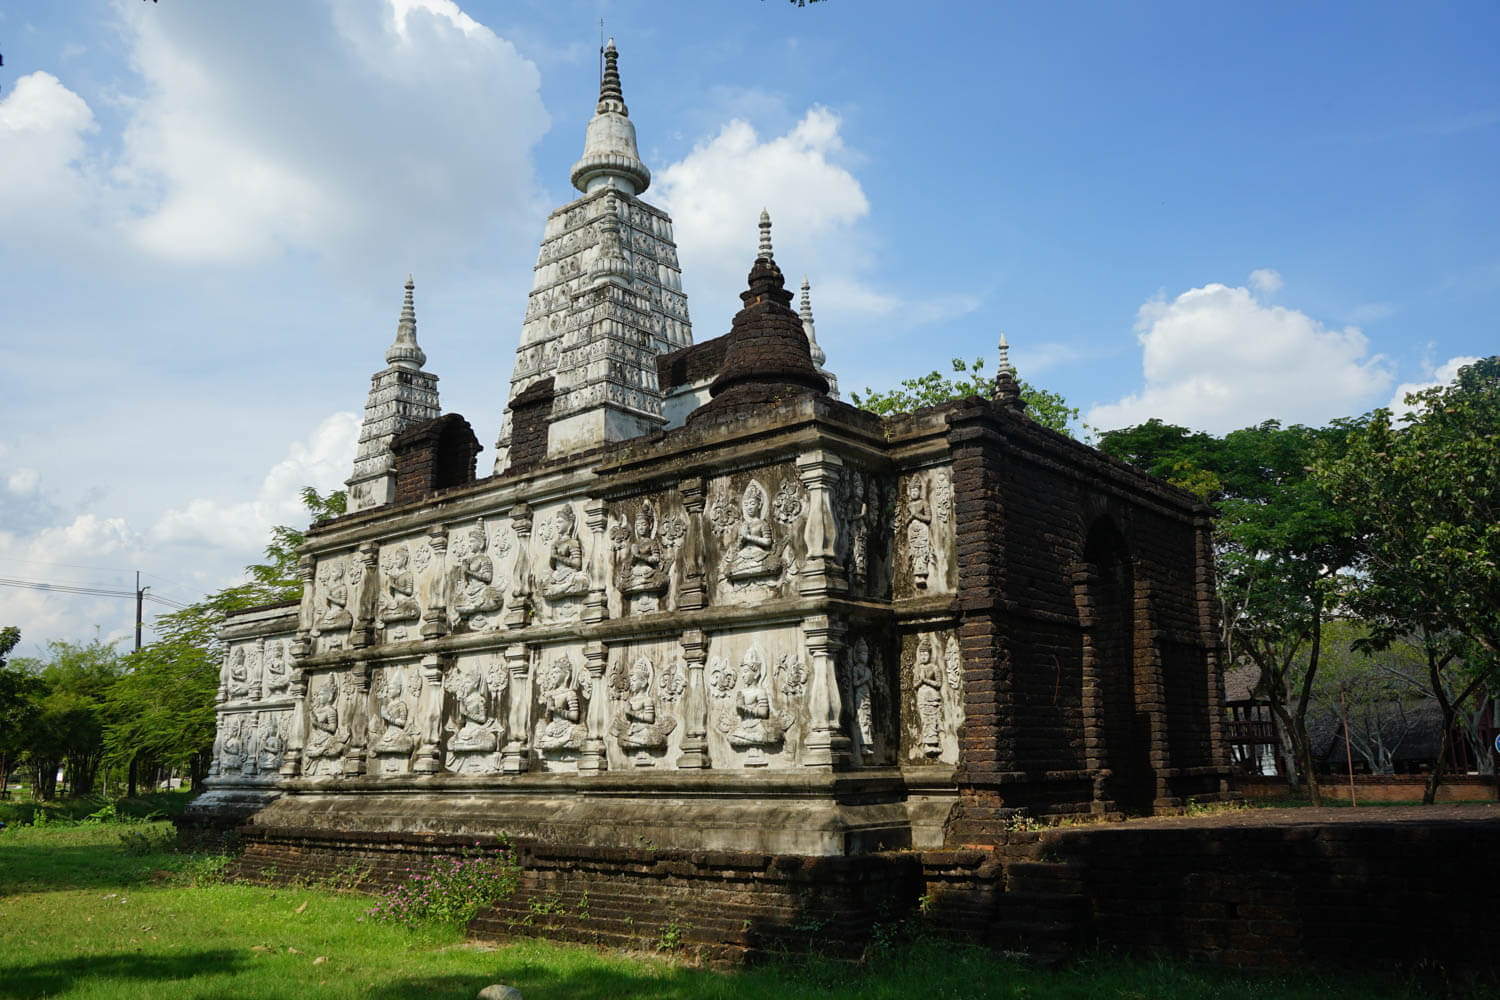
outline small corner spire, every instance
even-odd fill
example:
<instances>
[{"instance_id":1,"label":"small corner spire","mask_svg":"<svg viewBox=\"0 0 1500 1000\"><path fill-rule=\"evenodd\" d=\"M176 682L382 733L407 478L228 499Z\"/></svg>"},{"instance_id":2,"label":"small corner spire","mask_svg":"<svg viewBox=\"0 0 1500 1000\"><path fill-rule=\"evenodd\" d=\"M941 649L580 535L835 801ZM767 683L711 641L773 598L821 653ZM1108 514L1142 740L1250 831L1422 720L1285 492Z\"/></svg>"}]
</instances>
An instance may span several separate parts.
<instances>
[{"instance_id":1,"label":"small corner spire","mask_svg":"<svg viewBox=\"0 0 1500 1000\"><path fill-rule=\"evenodd\" d=\"M757 254L757 258L769 260L774 260L771 237L771 221L767 210L763 208L759 221L759 246Z\"/></svg>"},{"instance_id":2,"label":"small corner spire","mask_svg":"<svg viewBox=\"0 0 1500 1000\"><path fill-rule=\"evenodd\" d=\"M416 342L416 323L414 305L414 278L409 274L405 282L403 304L401 310L395 340L384 356L388 365L420 369L426 363L426 356Z\"/></svg>"},{"instance_id":3,"label":"small corner spire","mask_svg":"<svg viewBox=\"0 0 1500 1000\"><path fill-rule=\"evenodd\" d=\"M814 318L810 301L810 285L808 278L804 275L800 290L799 317L808 340L810 353L815 367L830 381L830 394L836 395L836 381L831 374L825 371L826 353L818 343L816 339Z\"/></svg>"},{"instance_id":4,"label":"small corner spire","mask_svg":"<svg viewBox=\"0 0 1500 1000\"><path fill-rule=\"evenodd\" d=\"M992 397L994 401L1019 413L1023 412L1027 404L1021 396L1019 385L1015 377L1015 371L1009 359L1009 345L1002 332L999 344L999 358Z\"/></svg>"},{"instance_id":5,"label":"small corner spire","mask_svg":"<svg viewBox=\"0 0 1500 1000\"><path fill-rule=\"evenodd\" d=\"M628 109L624 101L618 67L618 54L613 37L610 37L604 51L604 71L601 81L600 96L596 106L596 114L614 112L628 117Z\"/></svg>"}]
</instances>

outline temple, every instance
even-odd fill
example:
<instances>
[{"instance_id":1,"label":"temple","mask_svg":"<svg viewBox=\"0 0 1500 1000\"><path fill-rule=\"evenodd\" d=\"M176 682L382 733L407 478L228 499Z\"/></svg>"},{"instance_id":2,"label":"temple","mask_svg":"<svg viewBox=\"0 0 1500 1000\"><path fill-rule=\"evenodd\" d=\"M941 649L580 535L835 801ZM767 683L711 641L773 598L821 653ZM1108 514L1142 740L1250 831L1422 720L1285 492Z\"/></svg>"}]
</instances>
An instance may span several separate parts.
<instances>
[{"instance_id":1,"label":"temple","mask_svg":"<svg viewBox=\"0 0 1500 1000\"><path fill-rule=\"evenodd\" d=\"M679 904L701 906L705 946L748 939L807 890L866 930L880 899L915 906L921 883L870 874L923 863L924 853L997 844L1018 818L1148 813L1221 796L1227 774L1209 512L1197 499L1033 422L1005 360L990 393L885 419L842 402L815 335L807 280L795 311L763 211L740 309L723 335L694 344L668 215L642 200L651 177L638 155L611 40L599 100L571 180L582 194L547 219L490 476L476 477L478 439L462 416L438 414L436 382L416 341L411 281L386 367L374 377L344 516L312 526L301 553L302 600L229 616L212 775L187 822L236 828L262 872L318 854L407 858L502 832L530 846L527 891L640 894L673 878ZM740 932L707 915L730 904L749 908Z\"/></svg>"}]
</instances>

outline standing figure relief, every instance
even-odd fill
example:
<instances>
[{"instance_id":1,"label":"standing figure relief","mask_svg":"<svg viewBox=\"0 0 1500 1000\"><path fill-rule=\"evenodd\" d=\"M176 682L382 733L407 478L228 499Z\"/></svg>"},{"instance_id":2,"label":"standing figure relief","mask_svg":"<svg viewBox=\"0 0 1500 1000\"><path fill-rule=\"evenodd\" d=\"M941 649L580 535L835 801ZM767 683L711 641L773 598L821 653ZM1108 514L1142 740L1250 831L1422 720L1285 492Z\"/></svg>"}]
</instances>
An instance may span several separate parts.
<instances>
[{"instance_id":1,"label":"standing figure relief","mask_svg":"<svg viewBox=\"0 0 1500 1000\"><path fill-rule=\"evenodd\" d=\"M937 756L941 751L941 737L943 713L942 692L942 680L933 650L933 640L924 636L918 642L913 673L916 709L919 722L923 752L928 756Z\"/></svg>"},{"instance_id":2,"label":"standing figure relief","mask_svg":"<svg viewBox=\"0 0 1500 1000\"><path fill-rule=\"evenodd\" d=\"M906 530L909 558L914 585L921 590L927 587L929 573L934 560L931 531L932 514L926 495L926 477L915 472L908 480L906 508L907 518Z\"/></svg>"}]
</instances>

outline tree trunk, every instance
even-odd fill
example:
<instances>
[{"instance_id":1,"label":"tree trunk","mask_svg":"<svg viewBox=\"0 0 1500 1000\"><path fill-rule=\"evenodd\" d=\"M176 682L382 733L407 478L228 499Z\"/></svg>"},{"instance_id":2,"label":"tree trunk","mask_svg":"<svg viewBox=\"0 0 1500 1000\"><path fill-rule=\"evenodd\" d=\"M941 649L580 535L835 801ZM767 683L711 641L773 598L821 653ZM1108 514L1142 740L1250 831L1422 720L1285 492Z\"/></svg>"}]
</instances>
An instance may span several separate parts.
<instances>
[{"instance_id":1,"label":"tree trunk","mask_svg":"<svg viewBox=\"0 0 1500 1000\"><path fill-rule=\"evenodd\" d=\"M137 797L138 754L132 754L129 764L128 771L128 784L127 797L133 799Z\"/></svg>"}]
</instances>

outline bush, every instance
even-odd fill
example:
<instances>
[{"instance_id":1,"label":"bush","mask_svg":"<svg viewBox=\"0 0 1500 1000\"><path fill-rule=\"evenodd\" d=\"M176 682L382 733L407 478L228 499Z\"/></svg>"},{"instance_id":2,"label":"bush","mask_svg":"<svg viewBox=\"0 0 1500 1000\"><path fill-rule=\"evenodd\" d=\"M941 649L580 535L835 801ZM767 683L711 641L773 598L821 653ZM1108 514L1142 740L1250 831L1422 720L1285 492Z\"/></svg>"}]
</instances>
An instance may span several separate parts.
<instances>
[{"instance_id":1,"label":"bush","mask_svg":"<svg viewBox=\"0 0 1500 1000\"><path fill-rule=\"evenodd\" d=\"M143 856L167 851L173 847L175 842L175 831L168 828L149 828L143 829L130 829L119 834L122 852L132 856Z\"/></svg>"},{"instance_id":2,"label":"bush","mask_svg":"<svg viewBox=\"0 0 1500 1000\"><path fill-rule=\"evenodd\" d=\"M498 852L486 854L474 849L466 849L460 857L439 857L423 871L413 872L381 897L380 901L365 914L370 918L414 928L428 924L466 924L481 907L512 893L519 881L520 867L507 842Z\"/></svg>"}]
</instances>

